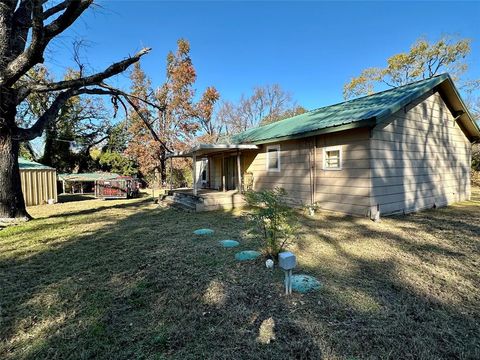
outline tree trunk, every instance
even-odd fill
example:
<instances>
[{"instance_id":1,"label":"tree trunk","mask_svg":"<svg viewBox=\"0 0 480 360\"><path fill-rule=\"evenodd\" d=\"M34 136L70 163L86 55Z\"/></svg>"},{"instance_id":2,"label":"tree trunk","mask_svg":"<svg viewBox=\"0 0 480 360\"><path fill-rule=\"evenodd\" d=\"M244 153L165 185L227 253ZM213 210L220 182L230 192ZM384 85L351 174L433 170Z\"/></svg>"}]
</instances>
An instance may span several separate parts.
<instances>
[{"instance_id":1,"label":"tree trunk","mask_svg":"<svg viewBox=\"0 0 480 360\"><path fill-rule=\"evenodd\" d=\"M28 219L31 217L27 213L21 187L18 161L19 149L19 142L13 139L12 133L15 128L16 105L14 104L12 91L8 89L0 89L0 183L0 220Z\"/></svg>"}]
</instances>

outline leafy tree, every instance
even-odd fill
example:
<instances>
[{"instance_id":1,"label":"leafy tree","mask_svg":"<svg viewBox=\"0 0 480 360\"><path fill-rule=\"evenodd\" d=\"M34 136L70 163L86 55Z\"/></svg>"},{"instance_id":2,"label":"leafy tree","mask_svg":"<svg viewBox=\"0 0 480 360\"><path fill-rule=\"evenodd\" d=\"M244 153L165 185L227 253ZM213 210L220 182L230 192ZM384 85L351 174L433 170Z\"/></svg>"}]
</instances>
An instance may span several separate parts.
<instances>
[{"instance_id":1,"label":"leafy tree","mask_svg":"<svg viewBox=\"0 0 480 360\"><path fill-rule=\"evenodd\" d=\"M300 114L306 111L303 107L299 106L293 100L291 94L282 89L280 85L276 84L259 87L255 87L251 96L242 95L237 104L227 101L222 103L217 115L217 122L223 125L227 134L234 134L248 129L254 127L267 124Z\"/></svg>"},{"instance_id":2,"label":"leafy tree","mask_svg":"<svg viewBox=\"0 0 480 360\"><path fill-rule=\"evenodd\" d=\"M282 188L277 187L272 190L266 190L257 192L253 191L248 191L245 196L248 205L252 207L250 215L250 232L264 241L264 249L267 255L277 259L279 252L284 251L287 246L292 242L295 237L298 237L298 220L295 212L287 202L287 192Z\"/></svg>"},{"instance_id":3,"label":"leafy tree","mask_svg":"<svg viewBox=\"0 0 480 360\"><path fill-rule=\"evenodd\" d=\"M477 143L472 146L472 169L476 171L480 171L480 144L478 143Z\"/></svg>"},{"instance_id":4,"label":"leafy tree","mask_svg":"<svg viewBox=\"0 0 480 360\"><path fill-rule=\"evenodd\" d=\"M454 41L449 37L443 37L435 43L430 43L424 39L417 40L412 46L409 52L396 54L387 59L387 66L383 68L367 68L357 77L353 78L345 84L343 94L346 99L362 95L373 93L376 85L382 84L391 87L400 86L418 80L430 78L440 73L447 72L456 80L460 82L460 86L466 96L466 103L475 121L480 122L480 99L476 94L480 86L480 80L468 80L462 79L468 68L466 58L471 52L470 39L461 39ZM474 145L472 155L472 168L475 172L480 162L478 153L474 150L478 147Z\"/></svg>"},{"instance_id":5,"label":"leafy tree","mask_svg":"<svg viewBox=\"0 0 480 360\"><path fill-rule=\"evenodd\" d=\"M220 96L214 87L208 87L203 94L199 102L195 104L194 99L196 93L194 86L196 79L196 72L190 56L190 45L188 41L180 38L177 42L177 51L167 54L166 81L156 92L157 103L159 108L158 114L159 134L170 149L181 150L193 142L196 134L203 127L208 130L214 105ZM166 183L166 153L166 149L161 149L160 160L160 168L162 183Z\"/></svg>"},{"instance_id":6,"label":"leafy tree","mask_svg":"<svg viewBox=\"0 0 480 360\"><path fill-rule=\"evenodd\" d=\"M471 50L469 39L460 39L456 41L449 37L443 37L433 44L424 39L417 40L412 46L408 52L396 54L387 59L387 65L382 68L368 68L362 71L360 75L351 79L349 82L344 85L343 94L345 99L373 93L376 85L382 84L391 87L401 86L416 80L425 79L429 78L444 72L449 72L454 79L458 79L467 71L468 67L465 59L469 54Z\"/></svg>"},{"instance_id":7,"label":"leafy tree","mask_svg":"<svg viewBox=\"0 0 480 360\"><path fill-rule=\"evenodd\" d=\"M108 134L105 145L103 147L103 151L108 151L122 153L127 149L128 143L130 140L130 135L126 126L125 122L123 121L119 123L112 126Z\"/></svg>"},{"instance_id":8,"label":"leafy tree","mask_svg":"<svg viewBox=\"0 0 480 360\"><path fill-rule=\"evenodd\" d=\"M208 87L205 91L201 99L198 103L196 107L196 117L198 118L200 125L200 130L202 131L202 135L197 139L198 142L203 143L216 143L219 139L222 132L223 124L214 121L213 114L214 107L216 103L219 99L220 95L216 89L212 87Z\"/></svg>"},{"instance_id":9,"label":"leafy tree","mask_svg":"<svg viewBox=\"0 0 480 360\"><path fill-rule=\"evenodd\" d=\"M64 105L73 97L81 95L111 95L115 101L131 102L131 96L106 84L105 80L124 71L150 50L144 49L134 55L113 64L103 71L90 75L84 75L82 70L78 76L63 81L47 83L28 76L33 67L44 62L44 54L50 42L72 25L93 2L93 0L64 0L54 4L41 0L10 0L1 2L0 7L0 219L29 218L22 195L18 159L20 144L30 141L42 135L44 131L57 116ZM35 94L50 94L52 101L29 125L18 122L17 113L27 98Z\"/></svg>"},{"instance_id":10,"label":"leafy tree","mask_svg":"<svg viewBox=\"0 0 480 360\"><path fill-rule=\"evenodd\" d=\"M26 159L34 161L36 157L35 154L35 153L30 143L28 142L24 142L26 143L21 143L19 149L19 156L25 159Z\"/></svg>"},{"instance_id":11,"label":"leafy tree","mask_svg":"<svg viewBox=\"0 0 480 360\"><path fill-rule=\"evenodd\" d=\"M127 121L128 125L127 129L129 136L128 145L125 150L125 154L131 158L134 158L138 164L139 170L142 174L147 175L152 177L160 171L160 156L162 144L156 141L151 135L151 131L143 120L145 118L151 125L152 129L158 137L158 123L156 129L154 128L155 124L155 109L151 106L140 101L133 100L138 108L138 112L130 112ZM140 63L136 63L130 76L131 82L131 94L151 101L155 101L150 79L146 75L142 69Z\"/></svg>"},{"instance_id":12,"label":"leafy tree","mask_svg":"<svg viewBox=\"0 0 480 360\"><path fill-rule=\"evenodd\" d=\"M133 160L122 154L118 152L107 150L106 152L102 152L99 157L98 161L103 171L111 172L126 176L134 176L138 174L138 168L136 164Z\"/></svg>"},{"instance_id":13,"label":"leafy tree","mask_svg":"<svg viewBox=\"0 0 480 360\"><path fill-rule=\"evenodd\" d=\"M127 151L130 156L134 156L138 161L142 173L150 178L155 172L160 175L159 183L166 186L167 176L167 166L166 153L173 150L183 150L193 143L196 134L201 129L209 131L213 108L219 96L215 88L208 87L198 103L194 103L196 74L190 55L190 46L187 40L181 39L177 41L177 51L167 54L166 77L166 82L155 91L151 91L151 83L139 66L135 67L131 77L132 81L132 93L144 97L155 103L154 107L145 103L140 107L134 118L130 118L130 132L132 136ZM143 122L138 121L139 118L148 120Z\"/></svg>"}]
</instances>

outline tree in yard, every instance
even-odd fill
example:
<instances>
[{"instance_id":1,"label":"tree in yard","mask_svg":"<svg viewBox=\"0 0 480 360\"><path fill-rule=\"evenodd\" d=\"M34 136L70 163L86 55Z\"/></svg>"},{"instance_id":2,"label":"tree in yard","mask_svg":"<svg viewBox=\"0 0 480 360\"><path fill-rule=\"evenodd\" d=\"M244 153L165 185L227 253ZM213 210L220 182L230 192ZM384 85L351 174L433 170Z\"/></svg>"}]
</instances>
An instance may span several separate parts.
<instances>
[{"instance_id":1,"label":"tree in yard","mask_svg":"<svg viewBox=\"0 0 480 360\"><path fill-rule=\"evenodd\" d=\"M460 84L460 90L464 93L467 107L476 122L480 122L480 98L477 93L480 88L480 80L467 80L463 78L468 69L466 58L470 53L470 39L461 39L454 41L448 37L443 37L435 43L430 43L424 39L417 40L412 46L409 52L396 54L387 59L387 66L383 68L367 68L357 77L353 78L343 86L344 99L373 93L376 85L382 84L391 87L400 86L418 80L430 78L441 73L447 72ZM473 144L472 167L475 173L475 164L480 163L475 151L478 145ZM474 174L474 178L478 178L478 174Z\"/></svg>"},{"instance_id":2,"label":"tree in yard","mask_svg":"<svg viewBox=\"0 0 480 360\"><path fill-rule=\"evenodd\" d=\"M136 106L138 107L137 112L130 112L127 118L127 130L129 135L128 144L125 150L125 154L129 157L135 159L138 164L140 173L148 177L153 178L159 171L160 146L151 135L150 130L142 119L147 119L151 125L151 127L158 135L158 125L155 129L156 116L155 109L151 106L143 102L134 100ZM131 93L138 97L155 101L151 87L151 83L142 69L139 63L136 63L130 76L131 82Z\"/></svg>"},{"instance_id":3,"label":"tree in yard","mask_svg":"<svg viewBox=\"0 0 480 360\"><path fill-rule=\"evenodd\" d=\"M214 107L216 103L219 99L220 95L216 89L212 87L208 87L205 91L201 99L197 104L196 109L196 117L198 118L200 125L200 130L202 131L202 135L197 138L197 142L202 143L216 143L219 139L222 132L223 124L215 121L213 114Z\"/></svg>"},{"instance_id":4,"label":"tree in yard","mask_svg":"<svg viewBox=\"0 0 480 360\"><path fill-rule=\"evenodd\" d=\"M213 108L219 97L217 90L213 87L207 87L199 102L194 102L195 92L194 86L196 79L196 72L190 57L190 46L187 40L181 39L177 41L177 51L167 54L166 81L155 91L151 91L151 83L139 66L135 66L131 76L132 84L132 93L142 97L147 97L155 106L145 103L139 107L138 112L129 120L132 137L126 152L137 159L140 166L140 170L144 175L158 173L161 177L156 181L163 185L167 183L167 152L173 150L184 150L193 143L196 133L202 128L206 134L213 134L211 123ZM154 142L151 137L152 131L161 142ZM139 116L144 120L148 121L139 121ZM182 167L185 162L181 161Z\"/></svg>"},{"instance_id":5,"label":"tree in yard","mask_svg":"<svg viewBox=\"0 0 480 360\"><path fill-rule=\"evenodd\" d=\"M448 37L443 37L433 44L424 39L420 39L416 41L408 52L396 54L387 59L387 66L383 68L367 68L357 77L352 78L349 82L344 85L343 94L345 99L373 93L376 85L382 84L391 87L400 86L418 80L430 78L440 73L447 72L456 80L460 78L467 70L468 66L465 59L470 53L470 40L466 39L460 39L456 41Z\"/></svg>"},{"instance_id":6,"label":"tree in yard","mask_svg":"<svg viewBox=\"0 0 480 360\"><path fill-rule=\"evenodd\" d=\"M201 123L206 126L214 106L219 96L215 88L211 87L207 88L198 104L194 103L195 91L194 86L196 79L196 72L190 56L190 45L188 41L180 38L177 42L177 51L167 54L166 79L165 83L156 91L156 98L159 109L158 114L158 121L159 133L161 137L171 149L182 150L193 143L197 131L202 127ZM160 172L163 185L167 179L166 151L160 148Z\"/></svg>"},{"instance_id":7,"label":"tree in yard","mask_svg":"<svg viewBox=\"0 0 480 360\"><path fill-rule=\"evenodd\" d=\"M79 172L92 171L95 165L90 156L90 150L95 146L107 139L111 128L110 119L111 117L104 104L101 98L82 95L72 97L66 101L60 110L56 118L51 121L46 128L45 133L45 142L44 151L41 162L47 165L54 167L60 172L70 172L75 171ZM64 80L77 78L81 75L76 71L69 69Z\"/></svg>"},{"instance_id":8,"label":"tree in yard","mask_svg":"<svg viewBox=\"0 0 480 360\"><path fill-rule=\"evenodd\" d=\"M252 209L249 215L249 232L256 237L262 240L264 244L264 250L267 256L276 259L280 253L298 237L299 224L297 216L294 209L288 204L287 193L283 188L277 187L272 190L257 191L248 191L245 195L247 203Z\"/></svg>"},{"instance_id":9,"label":"tree in yard","mask_svg":"<svg viewBox=\"0 0 480 360\"><path fill-rule=\"evenodd\" d=\"M29 72L38 64L43 63L44 52L51 41L72 25L93 2L93 0L66 0L50 5L44 0L9 0L0 2L0 219L29 218L22 195L18 162L20 144L34 139L42 135L44 131L58 115L61 109L71 98L82 95L107 95L112 96L113 101L130 104L132 100L131 96L104 83L105 80L124 71L150 50L145 49L121 61L114 63L103 71L90 75L78 74L69 79L57 82L46 82L29 78ZM36 94L48 94L53 97L47 108L41 110L37 118L28 127L17 122L17 111L28 97Z\"/></svg>"},{"instance_id":10,"label":"tree in yard","mask_svg":"<svg viewBox=\"0 0 480 360\"><path fill-rule=\"evenodd\" d=\"M260 125L264 125L306 112L304 108L297 105L292 98L291 94L282 89L280 85L276 84L260 87L254 87L252 95L248 96L242 95L237 105L229 101L223 102L217 114L217 122L223 125L227 134L234 134Z\"/></svg>"},{"instance_id":11,"label":"tree in yard","mask_svg":"<svg viewBox=\"0 0 480 360\"><path fill-rule=\"evenodd\" d=\"M103 171L115 173L126 176L136 176L138 173L138 169L137 165L134 160L123 154L119 152L108 150L104 152L100 152L97 159L100 166Z\"/></svg>"}]
</instances>

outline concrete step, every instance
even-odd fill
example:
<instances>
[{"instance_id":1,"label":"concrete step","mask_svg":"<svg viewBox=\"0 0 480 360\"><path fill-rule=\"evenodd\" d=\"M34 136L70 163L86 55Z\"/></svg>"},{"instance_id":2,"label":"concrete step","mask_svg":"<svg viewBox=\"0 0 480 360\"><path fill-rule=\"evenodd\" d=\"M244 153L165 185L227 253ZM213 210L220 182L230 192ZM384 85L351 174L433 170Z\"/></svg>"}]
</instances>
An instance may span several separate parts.
<instances>
[{"instance_id":1,"label":"concrete step","mask_svg":"<svg viewBox=\"0 0 480 360\"><path fill-rule=\"evenodd\" d=\"M181 197L173 197L173 201L185 204L188 204L194 206L199 202L194 199L193 199L189 197L185 197L179 196Z\"/></svg>"},{"instance_id":2,"label":"concrete step","mask_svg":"<svg viewBox=\"0 0 480 360\"><path fill-rule=\"evenodd\" d=\"M188 199L178 198L173 197L175 196L166 196L162 201L167 204L173 207L174 207L189 211L196 211L196 205L193 201L188 201Z\"/></svg>"},{"instance_id":3,"label":"concrete step","mask_svg":"<svg viewBox=\"0 0 480 360\"><path fill-rule=\"evenodd\" d=\"M173 196L174 199L179 199L186 200L197 203L200 202L201 202L202 198L191 194L179 193L174 193Z\"/></svg>"}]
</instances>

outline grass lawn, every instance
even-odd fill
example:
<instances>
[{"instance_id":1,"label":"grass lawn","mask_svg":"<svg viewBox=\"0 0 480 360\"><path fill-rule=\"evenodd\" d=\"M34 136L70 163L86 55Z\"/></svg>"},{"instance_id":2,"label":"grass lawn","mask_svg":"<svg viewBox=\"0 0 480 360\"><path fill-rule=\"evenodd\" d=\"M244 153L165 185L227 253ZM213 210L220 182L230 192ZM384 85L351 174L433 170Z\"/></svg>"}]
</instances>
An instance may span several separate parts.
<instances>
[{"instance_id":1,"label":"grass lawn","mask_svg":"<svg viewBox=\"0 0 480 360\"><path fill-rule=\"evenodd\" d=\"M244 214L236 212L187 213L155 206L149 198L120 201L90 200L30 208L30 212L36 219L23 225L0 230L0 358L64 359L72 358L149 359L175 358L180 359L254 359L311 358L315 359L404 358L480 358L480 190L476 187L472 200L446 208L384 219L380 223L326 212L303 220L302 232L292 250L299 256L299 267L296 271L316 276L324 285L320 291L303 295L283 296L282 271L264 269L263 260L240 264L234 260L235 249L223 249L216 242L221 239L237 239L241 241L240 249L259 249L260 243L246 236ZM199 239L192 235L193 229L211 227L217 232L212 237Z\"/></svg>"}]
</instances>

